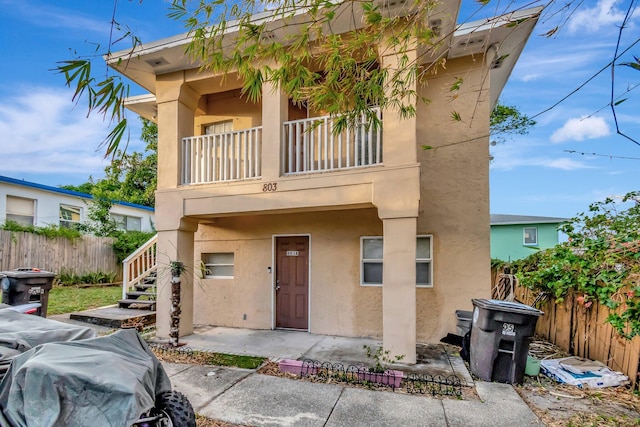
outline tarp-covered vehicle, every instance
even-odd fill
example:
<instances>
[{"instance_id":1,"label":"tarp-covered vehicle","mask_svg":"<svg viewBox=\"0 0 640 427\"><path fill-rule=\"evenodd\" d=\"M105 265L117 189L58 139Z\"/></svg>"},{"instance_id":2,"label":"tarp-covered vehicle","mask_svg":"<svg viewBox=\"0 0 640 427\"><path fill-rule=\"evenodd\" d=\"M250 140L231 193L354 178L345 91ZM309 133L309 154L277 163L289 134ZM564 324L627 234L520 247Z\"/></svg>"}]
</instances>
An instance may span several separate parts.
<instances>
[{"instance_id":1,"label":"tarp-covered vehicle","mask_svg":"<svg viewBox=\"0 0 640 427\"><path fill-rule=\"evenodd\" d=\"M104 337L96 337L93 330L0 308L0 427L107 426L121 427L126 426L195 426L195 415L192 407L184 395L171 389L170 381L162 366L135 330L122 330Z\"/></svg>"}]
</instances>

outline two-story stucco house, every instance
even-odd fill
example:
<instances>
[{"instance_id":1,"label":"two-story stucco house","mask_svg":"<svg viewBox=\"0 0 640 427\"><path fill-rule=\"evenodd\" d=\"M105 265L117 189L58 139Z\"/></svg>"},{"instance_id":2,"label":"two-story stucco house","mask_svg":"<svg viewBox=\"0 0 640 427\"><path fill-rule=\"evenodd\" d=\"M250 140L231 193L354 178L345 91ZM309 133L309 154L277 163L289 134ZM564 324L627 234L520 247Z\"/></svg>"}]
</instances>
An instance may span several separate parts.
<instances>
[{"instance_id":1,"label":"two-story stucco house","mask_svg":"<svg viewBox=\"0 0 640 427\"><path fill-rule=\"evenodd\" d=\"M151 93L128 100L128 108L159 124L158 187L156 198L159 270L175 259L187 265L187 277L183 280L181 334L190 334L194 324L263 329L282 328L337 335L382 337L384 347L410 363L416 361L416 343L437 340L455 328L454 310L471 306L471 298L490 296L489 157L489 116L536 22L540 9L521 11L509 16L456 26L459 1L444 0L433 13L440 21L447 66L412 87L430 103L416 102L417 116L403 120L395 109L380 110L381 130L360 125L337 136L331 133L332 118L294 105L280 89L265 81L260 102L250 103L240 95L241 83L231 71L226 77L203 71L183 53L190 39L184 35L139 46L132 55L122 51L108 59L109 65ZM158 336L169 336L170 277L160 272L157 317ZM465 82L453 98L449 88L461 76ZM466 119L460 124L450 119L453 109ZM417 55L422 46L417 46L413 57L429 62L430 55ZM383 65L398 59L391 55L379 58Z\"/></svg>"}]
</instances>

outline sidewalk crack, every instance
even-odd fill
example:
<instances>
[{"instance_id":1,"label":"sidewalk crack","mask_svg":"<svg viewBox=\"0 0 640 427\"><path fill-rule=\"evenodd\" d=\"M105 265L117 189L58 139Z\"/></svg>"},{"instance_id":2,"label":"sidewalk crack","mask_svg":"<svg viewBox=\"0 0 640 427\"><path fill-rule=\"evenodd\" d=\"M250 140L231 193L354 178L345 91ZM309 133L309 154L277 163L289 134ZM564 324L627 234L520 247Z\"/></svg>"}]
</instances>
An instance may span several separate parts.
<instances>
[{"instance_id":1,"label":"sidewalk crack","mask_svg":"<svg viewBox=\"0 0 640 427\"><path fill-rule=\"evenodd\" d=\"M333 406L332 407L330 412L324 424L323 423L323 427L325 427L329 421L340 399L345 390L345 387L341 387L340 393Z\"/></svg>"}]
</instances>

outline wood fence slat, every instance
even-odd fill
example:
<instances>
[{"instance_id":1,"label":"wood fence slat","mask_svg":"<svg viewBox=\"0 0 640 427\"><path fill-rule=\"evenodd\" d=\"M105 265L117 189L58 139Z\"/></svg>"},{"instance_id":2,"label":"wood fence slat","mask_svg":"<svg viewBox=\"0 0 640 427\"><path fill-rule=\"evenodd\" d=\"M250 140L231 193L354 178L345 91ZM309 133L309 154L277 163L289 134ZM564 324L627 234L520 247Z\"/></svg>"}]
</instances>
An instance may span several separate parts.
<instances>
[{"instance_id":1,"label":"wood fence slat","mask_svg":"<svg viewBox=\"0 0 640 427\"><path fill-rule=\"evenodd\" d=\"M11 270L18 268L38 268L59 274L64 272L69 274L82 275L89 273L100 272L116 275L116 280L122 280L122 268L117 261L115 254L111 245L113 239L104 237L84 236L74 241L63 238L48 239L47 237L29 233L0 230L0 271Z\"/></svg>"}]
</instances>

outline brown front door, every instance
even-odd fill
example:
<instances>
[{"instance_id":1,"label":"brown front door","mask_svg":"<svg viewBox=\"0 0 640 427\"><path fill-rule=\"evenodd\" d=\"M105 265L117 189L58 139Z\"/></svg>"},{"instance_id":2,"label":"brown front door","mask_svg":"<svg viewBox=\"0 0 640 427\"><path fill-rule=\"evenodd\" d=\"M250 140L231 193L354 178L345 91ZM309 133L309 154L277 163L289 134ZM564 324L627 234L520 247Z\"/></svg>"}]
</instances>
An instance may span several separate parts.
<instances>
[{"instance_id":1,"label":"brown front door","mask_svg":"<svg viewBox=\"0 0 640 427\"><path fill-rule=\"evenodd\" d=\"M308 330L309 271L309 238L305 236L292 236L288 237L276 237L276 327L281 328Z\"/></svg>"}]
</instances>

